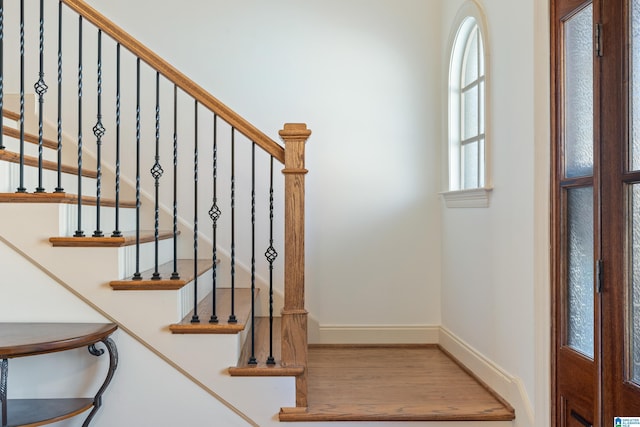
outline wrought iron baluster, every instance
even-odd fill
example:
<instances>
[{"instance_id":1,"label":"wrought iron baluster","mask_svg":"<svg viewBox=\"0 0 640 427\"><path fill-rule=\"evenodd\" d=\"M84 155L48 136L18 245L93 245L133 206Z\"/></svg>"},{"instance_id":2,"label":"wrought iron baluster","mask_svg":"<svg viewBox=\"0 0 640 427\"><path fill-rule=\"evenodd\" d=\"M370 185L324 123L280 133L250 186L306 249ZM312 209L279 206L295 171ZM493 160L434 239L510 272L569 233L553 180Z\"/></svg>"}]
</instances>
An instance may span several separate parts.
<instances>
[{"instance_id":1,"label":"wrought iron baluster","mask_svg":"<svg viewBox=\"0 0 640 427\"><path fill-rule=\"evenodd\" d=\"M221 212L217 204L217 114L214 113L213 120L213 201L211 209L209 211L209 215L212 221L213 252L212 255L213 266L212 271L212 314L209 321L211 323L218 323L216 294L217 290L217 222L221 215Z\"/></svg>"},{"instance_id":2,"label":"wrought iron baluster","mask_svg":"<svg viewBox=\"0 0 640 427\"><path fill-rule=\"evenodd\" d=\"M273 356L273 302L273 265L278 255L273 246L273 230L274 208L273 168L273 155L270 158L270 175L269 198L269 228L270 232L269 237L269 246L265 253L265 256L269 264L269 355L267 361L268 365L275 365L275 360Z\"/></svg>"},{"instance_id":3,"label":"wrought iron baluster","mask_svg":"<svg viewBox=\"0 0 640 427\"><path fill-rule=\"evenodd\" d=\"M38 96L39 108L39 117L38 122L39 126L38 141L38 185L36 188L36 193L41 193L45 191L43 184L43 118L44 96L48 88L44 80L44 0L40 0L39 42L39 79L34 85L34 90Z\"/></svg>"},{"instance_id":4,"label":"wrought iron baluster","mask_svg":"<svg viewBox=\"0 0 640 427\"><path fill-rule=\"evenodd\" d=\"M24 125L24 115L25 93L24 85L25 83L24 48L25 39L24 32L24 0L20 0L20 117L19 121L20 133L20 145L19 168L19 186L16 192L21 193L27 192L24 183L24 138L25 134Z\"/></svg>"},{"instance_id":5,"label":"wrought iron baluster","mask_svg":"<svg viewBox=\"0 0 640 427\"><path fill-rule=\"evenodd\" d=\"M4 33L4 0L0 0L0 150L6 149L3 143L3 111L4 89Z\"/></svg>"},{"instance_id":6,"label":"wrought iron baluster","mask_svg":"<svg viewBox=\"0 0 640 427\"><path fill-rule=\"evenodd\" d=\"M82 39L83 17L79 16L78 38L79 42L78 65L78 146L77 151L78 163L77 176L78 183L77 224L77 229L74 235L76 237L84 237L84 233L82 229L82 142L83 144L82 135L82 105L83 71L82 48Z\"/></svg>"},{"instance_id":7,"label":"wrought iron baluster","mask_svg":"<svg viewBox=\"0 0 640 427\"><path fill-rule=\"evenodd\" d=\"M104 235L100 228L101 194L102 168L101 155L102 157L102 138L106 131L102 122L102 30L98 30L98 45L97 76L97 123L93 128L93 132L96 138L97 152L97 170L96 193L96 229L93 234L93 237L103 237Z\"/></svg>"},{"instance_id":8,"label":"wrought iron baluster","mask_svg":"<svg viewBox=\"0 0 640 427\"><path fill-rule=\"evenodd\" d=\"M181 278L177 270L177 236L178 232L177 221L177 186L178 164L178 155L177 144L178 140L177 125L178 120L177 113L177 85L174 85L174 95L173 118L173 164L174 168L173 175L173 271L171 275L171 280L177 280Z\"/></svg>"},{"instance_id":9,"label":"wrought iron baluster","mask_svg":"<svg viewBox=\"0 0 640 427\"><path fill-rule=\"evenodd\" d=\"M59 2L58 7L58 36L57 87L58 92L57 97L57 176L57 185L55 189L56 194L64 192L62 185L62 173L61 169L62 161L62 84L62 30L63 26L62 13L62 2Z\"/></svg>"},{"instance_id":10,"label":"wrought iron baluster","mask_svg":"<svg viewBox=\"0 0 640 427\"><path fill-rule=\"evenodd\" d=\"M141 115L140 111L141 97L141 92L140 88L141 84L140 75L141 62L140 58L137 58L136 65L136 231L135 229L136 241L135 246L136 270L133 276L132 280L142 280L142 276L140 270L140 212L141 202L140 159L141 137Z\"/></svg>"},{"instance_id":11,"label":"wrought iron baluster","mask_svg":"<svg viewBox=\"0 0 640 427\"><path fill-rule=\"evenodd\" d=\"M257 365L257 361L255 355L255 267L256 263L255 258L255 147L256 145L254 141L252 144L251 165L251 248L252 252L251 259L251 354L248 363L250 365Z\"/></svg>"},{"instance_id":12,"label":"wrought iron baluster","mask_svg":"<svg viewBox=\"0 0 640 427\"><path fill-rule=\"evenodd\" d=\"M155 125L155 162L150 172L155 182L155 194L154 223L154 238L155 250L154 254L155 258L155 269L152 275L152 280L160 280L161 276L159 272L159 180L163 174L163 170L159 162L160 158L159 154L160 132L160 76L159 72L156 72L156 92Z\"/></svg>"},{"instance_id":13,"label":"wrought iron baluster","mask_svg":"<svg viewBox=\"0 0 640 427\"><path fill-rule=\"evenodd\" d=\"M121 174L120 153L121 144L120 135L121 109L121 46L119 42L116 47L116 147L115 170L115 229L112 234L112 237L121 237L122 233L120 230L120 178Z\"/></svg>"},{"instance_id":14,"label":"wrought iron baluster","mask_svg":"<svg viewBox=\"0 0 640 427\"><path fill-rule=\"evenodd\" d=\"M197 269L198 253L198 102L196 99L194 103L195 108L194 151L194 232L193 236L194 262L193 269L194 267L194 279L193 283L194 289L194 302L193 315L190 323L198 323L200 322L197 310L198 302L198 273Z\"/></svg>"},{"instance_id":15,"label":"wrought iron baluster","mask_svg":"<svg viewBox=\"0 0 640 427\"><path fill-rule=\"evenodd\" d=\"M231 249L231 258L230 262L231 278L231 300L230 315L227 323L237 323L237 319L235 315L235 129L233 126L231 132Z\"/></svg>"}]
</instances>

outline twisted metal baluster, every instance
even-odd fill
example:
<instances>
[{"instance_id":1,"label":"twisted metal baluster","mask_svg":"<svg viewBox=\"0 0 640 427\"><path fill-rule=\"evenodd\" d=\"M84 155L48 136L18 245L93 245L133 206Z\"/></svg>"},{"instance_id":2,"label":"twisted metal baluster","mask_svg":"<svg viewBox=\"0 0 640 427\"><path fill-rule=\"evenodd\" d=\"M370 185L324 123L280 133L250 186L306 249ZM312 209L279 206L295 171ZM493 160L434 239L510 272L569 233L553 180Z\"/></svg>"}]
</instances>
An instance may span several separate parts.
<instances>
[{"instance_id":1,"label":"twisted metal baluster","mask_svg":"<svg viewBox=\"0 0 640 427\"><path fill-rule=\"evenodd\" d=\"M178 156L177 144L178 140L177 131L177 86L174 84L174 92L173 125L174 129L173 134L173 161L174 171L173 178L173 271L171 275L171 280L177 280L181 278L177 270L177 236L178 232L177 223L177 192Z\"/></svg>"},{"instance_id":2,"label":"twisted metal baluster","mask_svg":"<svg viewBox=\"0 0 640 427\"><path fill-rule=\"evenodd\" d=\"M82 52L82 37L83 17L79 15L79 52L78 59L79 57L78 66L78 146L77 150L78 164L78 170L77 174L78 184L78 196L77 229L74 235L76 237L84 237L84 233L82 230L82 155L82 87L82 73L83 69Z\"/></svg>"},{"instance_id":3,"label":"twisted metal baluster","mask_svg":"<svg viewBox=\"0 0 640 427\"><path fill-rule=\"evenodd\" d=\"M102 30L98 30L98 45L97 80L97 123L93 128L93 132L96 138L97 150L97 170L96 193L96 229L93 234L93 237L103 237L104 235L101 230L100 223L101 191L101 184L102 176L101 165L102 143L102 138L106 131L102 122Z\"/></svg>"},{"instance_id":4,"label":"twisted metal baluster","mask_svg":"<svg viewBox=\"0 0 640 427\"><path fill-rule=\"evenodd\" d=\"M160 76L159 72L156 72L156 96L155 135L156 139L155 154L155 162L150 172L155 181L155 214L154 231L155 253L155 269L152 275L152 280L160 280L161 276L158 269L159 269L159 179L163 174L163 170L159 162L160 158L159 154L160 132L160 91L159 86Z\"/></svg>"},{"instance_id":5,"label":"twisted metal baluster","mask_svg":"<svg viewBox=\"0 0 640 427\"><path fill-rule=\"evenodd\" d=\"M257 361L255 355L255 267L256 263L255 258L255 147L256 145L254 141L252 144L251 171L251 247L252 252L251 259L251 354L248 363L250 365L257 365Z\"/></svg>"},{"instance_id":6,"label":"twisted metal baluster","mask_svg":"<svg viewBox=\"0 0 640 427\"><path fill-rule=\"evenodd\" d=\"M20 5L20 117L19 121L20 131L19 180L19 186L16 192L21 193L27 192L24 186L24 110L25 98L24 91L25 93L24 84L25 80L24 59L24 45L25 41L24 34L24 0L20 0Z\"/></svg>"},{"instance_id":7,"label":"twisted metal baluster","mask_svg":"<svg viewBox=\"0 0 640 427\"><path fill-rule=\"evenodd\" d=\"M8 424L7 391L8 369L8 359L4 358L0 360L0 400L1 412L0 419L2 426L6 426Z\"/></svg>"},{"instance_id":8,"label":"twisted metal baluster","mask_svg":"<svg viewBox=\"0 0 640 427\"><path fill-rule=\"evenodd\" d=\"M112 234L112 237L122 237L122 233L119 228L120 224L120 178L121 174L120 153L120 143L121 103L121 53L121 46L119 42L116 47L116 147L115 170L115 229Z\"/></svg>"},{"instance_id":9,"label":"twisted metal baluster","mask_svg":"<svg viewBox=\"0 0 640 427\"><path fill-rule=\"evenodd\" d=\"M62 30L63 26L62 15L62 2L59 2L58 7L58 36L57 87L58 92L57 97L57 185L55 189L56 194L64 192L62 185L62 173L61 169L62 161Z\"/></svg>"},{"instance_id":10,"label":"twisted metal baluster","mask_svg":"<svg viewBox=\"0 0 640 427\"><path fill-rule=\"evenodd\" d=\"M34 90L38 96L39 104L39 117L38 121L39 125L38 142L38 185L35 191L37 193L41 193L45 191L43 184L43 118L44 96L48 88L44 80L44 0L40 0L39 45L39 80L34 85Z\"/></svg>"},{"instance_id":11,"label":"twisted metal baluster","mask_svg":"<svg viewBox=\"0 0 640 427\"><path fill-rule=\"evenodd\" d=\"M269 355L267 361L268 365L275 365L275 360L273 356L273 277L273 265L278 255L273 246L273 229L274 207L273 169L273 155L270 158L270 176L269 199L269 213L270 225L269 246L266 251L265 256L269 264Z\"/></svg>"},{"instance_id":12,"label":"twisted metal baluster","mask_svg":"<svg viewBox=\"0 0 640 427\"><path fill-rule=\"evenodd\" d=\"M231 269L231 304L230 311L231 313L228 320L228 323L237 323L237 319L235 315L235 128L232 126L231 133L231 261L230 265Z\"/></svg>"},{"instance_id":13,"label":"twisted metal baluster","mask_svg":"<svg viewBox=\"0 0 640 427\"><path fill-rule=\"evenodd\" d=\"M194 282L194 302L193 315L190 323L199 323L200 321L197 311L198 299L198 276L197 272L198 248L198 167L198 102L196 99L194 103L195 107L195 119L194 142L194 232L193 237L194 259Z\"/></svg>"},{"instance_id":14,"label":"twisted metal baluster","mask_svg":"<svg viewBox=\"0 0 640 427\"><path fill-rule=\"evenodd\" d=\"M217 205L217 114L214 113L213 120L213 201L211 209L209 211L209 215L212 221L213 250L212 257L213 264L212 273L212 314L209 321L211 323L218 323L218 319L216 311L216 307L217 303L216 299L217 285L217 222L221 215L221 211Z\"/></svg>"},{"instance_id":15,"label":"twisted metal baluster","mask_svg":"<svg viewBox=\"0 0 640 427\"><path fill-rule=\"evenodd\" d=\"M140 169L141 123L140 105L141 101L140 86L141 86L140 77L141 60L137 57L136 66L136 79L137 83L136 92L136 228L135 232L136 236L136 243L135 258L136 270L133 276L132 280L142 280L142 276L140 270L140 213L141 199L140 176Z\"/></svg>"}]
</instances>

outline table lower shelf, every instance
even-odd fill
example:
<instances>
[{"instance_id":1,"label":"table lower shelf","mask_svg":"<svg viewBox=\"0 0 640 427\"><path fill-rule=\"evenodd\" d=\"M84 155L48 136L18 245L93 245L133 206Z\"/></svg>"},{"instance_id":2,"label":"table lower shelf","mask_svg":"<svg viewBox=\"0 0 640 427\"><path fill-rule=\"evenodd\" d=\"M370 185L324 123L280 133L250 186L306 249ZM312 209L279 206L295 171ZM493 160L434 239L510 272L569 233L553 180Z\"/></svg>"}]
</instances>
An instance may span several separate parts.
<instances>
[{"instance_id":1,"label":"table lower shelf","mask_svg":"<svg viewBox=\"0 0 640 427\"><path fill-rule=\"evenodd\" d=\"M0 425L3 427L33 427L55 422L69 418L79 414L93 407L94 398L56 398L54 399L8 399L7 404L7 420L1 420Z\"/></svg>"}]
</instances>

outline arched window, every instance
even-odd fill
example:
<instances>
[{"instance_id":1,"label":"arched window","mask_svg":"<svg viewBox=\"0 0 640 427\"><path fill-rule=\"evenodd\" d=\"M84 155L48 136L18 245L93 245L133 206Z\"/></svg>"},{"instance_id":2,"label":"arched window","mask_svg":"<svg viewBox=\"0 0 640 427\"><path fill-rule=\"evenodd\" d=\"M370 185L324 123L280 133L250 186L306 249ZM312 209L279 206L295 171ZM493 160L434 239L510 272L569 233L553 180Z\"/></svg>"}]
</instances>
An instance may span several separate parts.
<instances>
[{"instance_id":1,"label":"arched window","mask_svg":"<svg viewBox=\"0 0 640 427\"><path fill-rule=\"evenodd\" d=\"M459 202L461 197L474 200L469 206L488 206L488 171L486 121L486 87L487 83L486 70L486 48L482 15L474 2L468 1L461 9L455 22L450 47L451 53L448 80L449 125L448 130L448 192L459 192L453 197ZM445 191L445 200L450 200ZM463 205L458 203L453 206Z\"/></svg>"}]
</instances>

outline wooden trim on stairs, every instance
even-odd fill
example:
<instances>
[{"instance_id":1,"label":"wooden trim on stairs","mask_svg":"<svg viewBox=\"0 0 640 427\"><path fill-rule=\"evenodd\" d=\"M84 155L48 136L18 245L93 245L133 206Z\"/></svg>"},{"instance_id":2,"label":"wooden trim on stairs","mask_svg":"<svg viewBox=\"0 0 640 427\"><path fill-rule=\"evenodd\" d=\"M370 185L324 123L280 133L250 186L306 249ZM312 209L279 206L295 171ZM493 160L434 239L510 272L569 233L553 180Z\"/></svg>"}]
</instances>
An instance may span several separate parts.
<instances>
[{"instance_id":1,"label":"wooden trim on stairs","mask_svg":"<svg viewBox=\"0 0 640 427\"><path fill-rule=\"evenodd\" d=\"M2 130L3 134L11 138L20 139L20 130L6 126L3 126ZM28 133L24 133L24 141L34 144L39 144L39 137L40 136ZM57 149L57 142L47 138L43 138L43 147L51 149Z\"/></svg>"},{"instance_id":2,"label":"wooden trim on stairs","mask_svg":"<svg viewBox=\"0 0 640 427\"><path fill-rule=\"evenodd\" d=\"M0 193L0 203L52 203L77 204L78 200L78 196L75 194L66 193ZM96 197L90 196L82 196L82 204L88 206L94 206L98 203ZM115 207L115 200L107 198L101 198L101 207ZM120 201L120 208L136 208L136 203L134 202Z\"/></svg>"},{"instance_id":3,"label":"wooden trim on stairs","mask_svg":"<svg viewBox=\"0 0 640 427\"><path fill-rule=\"evenodd\" d=\"M6 150L0 150L0 160L2 160L14 163L20 163L20 154ZM24 162L25 166L38 167L38 158L36 157L24 155ZM76 166L65 165L61 165L61 171L64 173L77 175L78 169ZM44 169L53 171L57 171L57 162L43 160L42 164ZM82 176L92 178L97 178L97 173L95 170L83 169L82 172Z\"/></svg>"},{"instance_id":4,"label":"wooden trim on stairs","mask_svg":"<svg viewBox=\"0 0 640 427\"><path fill-rule=\"evenodd\" d=\"M131 246L136 244L136 237L134 232L125 232L123 237L54 237L48 238L53 247L116 247ZM153 230L140 230L140 243L146 243L155 241L155 235ZM173 231L161 231L159 233L159 240L163 240L173 238Z\"/></svg>"},{"instance_id":5,"label":"wooden trim on stairs","mask_svg":"<svg viewBox=\"0 0 640 427\"><path fill-rule=\"evenodd\" d=\"M20 114L3 108L2 113L3 116L11 120L16 121L20 120Z\"/></svg>"},{"instance_id":6,"label":"wooden trim on stairs","mask_svg":"<svg viewBox=\"0 0 640 427\"><path fill-rule=\"evenodd\" d=\"M155 271L154 268L141 272L142 280L116 280L109 282L112 289L120 291L137 290L177 290L194 280L194 271L193 267L194 263L193 259L179 259L177 262L177 271L180 277L179 279L170 279L173 272L173 260L159 266L158 269L161 279L157 280L150 279L152 275ZM213 261L209 259L201 259L197 261L198 277L213 267Z\"/></svg>"},{"instance_id":7,"label":"wooden trim on stairs","mask_svg":"<svg viewBox=\"0 0 640 427\"><path fill-rule=\"evenodd\" d=\"M282 163L284 163L284 150L282 146L270 138L254 126L164 60L152 51L105 17L82 0L60 0L65 4L100 29L151 67L159 72L169 80L204 106L214 112L233 127Z\"/></svg>"},{"instance_id":8,"label":"wooden trim on stairs","mask_svg":"<svg viewBox=\"0 0 640 427\"><path fill-rule=\"evenodd\" d=\"M251 308L251 289L247 288L235 288L235 312L238 322L236 323L229 323L225 320L221 320L217 323L208 323L212 313L212 301L211 294L207 295L198 305L198 314L201 322L192 323L193 310L185 316L181 322L169 326L170 331L175 334L237 334L244 330L249 319ZM216 312L219 319L228 319L230 312L231 290L228 288L218 288L216 291ZM259 290L255 290L257 295Z\"/></svg>"}]
</instances>

